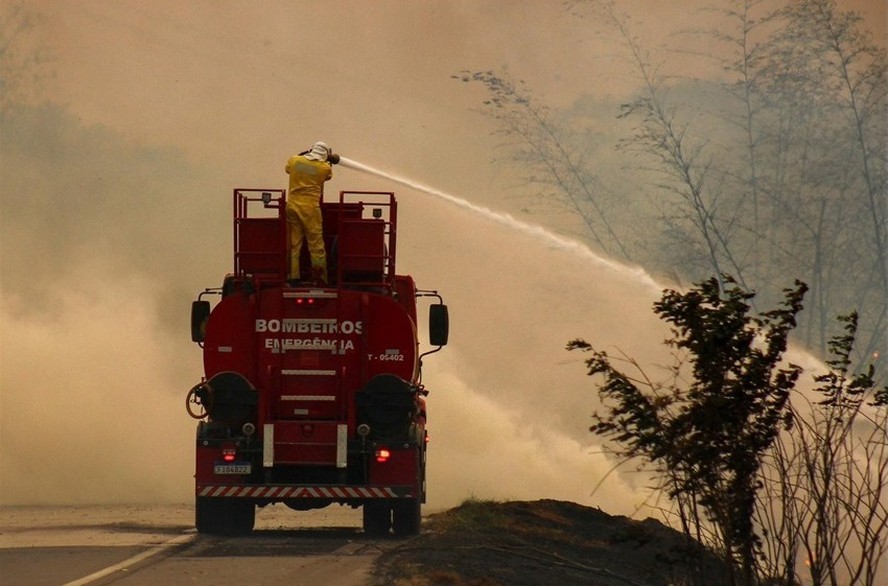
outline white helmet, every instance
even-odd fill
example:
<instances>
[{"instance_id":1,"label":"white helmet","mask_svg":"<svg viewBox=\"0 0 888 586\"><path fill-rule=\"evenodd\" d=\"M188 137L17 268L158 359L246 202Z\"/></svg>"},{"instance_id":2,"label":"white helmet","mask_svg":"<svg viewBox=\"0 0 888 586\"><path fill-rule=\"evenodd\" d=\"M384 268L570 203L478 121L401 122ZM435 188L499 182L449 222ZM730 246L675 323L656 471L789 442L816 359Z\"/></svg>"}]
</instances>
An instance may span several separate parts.
<instances>
[{"instance_id":1,"label":"white helmet","mask_svg":"<svg viewBox=\"0 0 888 586\"><path fill-rule=\"evenodd\" d=\"M326 143L318 141L314 144L309 152L304 156L308 159L318 161L326 161L331 151L330 147Z\"/></svg>"}]
</instances>

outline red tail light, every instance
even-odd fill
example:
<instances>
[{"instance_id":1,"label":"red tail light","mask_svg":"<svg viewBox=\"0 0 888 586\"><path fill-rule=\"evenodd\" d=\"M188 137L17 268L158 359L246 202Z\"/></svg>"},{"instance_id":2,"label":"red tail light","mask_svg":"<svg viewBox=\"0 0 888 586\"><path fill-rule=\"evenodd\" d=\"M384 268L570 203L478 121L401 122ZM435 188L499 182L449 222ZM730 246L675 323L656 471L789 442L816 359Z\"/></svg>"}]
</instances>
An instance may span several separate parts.
<instances>
[{"instance_id":1,"label":"red tail light","mask_svg":"<svg viewBox=\"0 0 888 586\"><path fill-rule=\"evenodd\" d=\"M375 453L376 461L379 463L384 463L388 461L391 456L391 452L387 449L377 449Z\"/></svg>"},{"instance_id":2,"label":"red tail light","mask_svg":"<svg viewBox=\"0 0 888 586\"><path fill-rule=\"evenodd\" d=\"M236 448L223 448L222 455L223 453L223 460L227 462L231 462L235 461L236 457Z\"/></svg>"}]
</instances>

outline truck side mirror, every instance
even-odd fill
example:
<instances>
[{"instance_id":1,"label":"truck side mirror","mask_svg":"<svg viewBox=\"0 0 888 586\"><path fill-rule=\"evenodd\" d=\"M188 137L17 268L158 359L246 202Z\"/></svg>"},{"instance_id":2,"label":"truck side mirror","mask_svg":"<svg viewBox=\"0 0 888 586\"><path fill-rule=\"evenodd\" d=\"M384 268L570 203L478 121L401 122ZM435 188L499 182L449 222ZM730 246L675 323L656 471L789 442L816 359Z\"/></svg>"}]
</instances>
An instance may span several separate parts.
<instances>
[{"instance_id":1,"label":"truck side mirror","mask_svg":"<svg viewBox=\"0 0 888 586\"><path fill-rule=\"evenodd\" d=\"M191 333L192 341L200 343L205 342L206 332L206 326L210 313L210 302L198 300L192 303L191 314Z\"/></svg>"},{"instance_id":2,"label":"truck side mirror","mask_svg":"<svg viewBox=\"0 0 888 586\"><path fill-rule=\"evenodd\" d=\"M430 306L429 317L429 341L431 346L443 346L447 344L449 332L449 319L447 306L443 304L434 304Z\"/></svg>"}]
</instances>

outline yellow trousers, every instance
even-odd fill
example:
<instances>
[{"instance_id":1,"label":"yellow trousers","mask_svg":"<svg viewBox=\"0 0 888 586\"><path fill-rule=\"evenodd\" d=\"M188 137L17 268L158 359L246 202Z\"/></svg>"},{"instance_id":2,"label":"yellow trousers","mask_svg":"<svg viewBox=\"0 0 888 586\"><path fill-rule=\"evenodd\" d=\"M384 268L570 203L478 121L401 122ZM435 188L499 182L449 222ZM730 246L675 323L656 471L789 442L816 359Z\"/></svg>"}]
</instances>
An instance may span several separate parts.
<instances>
[{"instance_id":1,"label":"yellow trousers","mask_svg":"<svg viewBox=\"0 0 888 586\"><path fill-rule=\"evenodd\" d=\"M289 279L300 279L300 258L303 239L307 243L312 265L313 278L328 283L327 272L326 254L323 237L323 224L319 198L312 196L292 195L287 198L286 214L289 232L290 258Z\"/></svg>"}]
</instances>

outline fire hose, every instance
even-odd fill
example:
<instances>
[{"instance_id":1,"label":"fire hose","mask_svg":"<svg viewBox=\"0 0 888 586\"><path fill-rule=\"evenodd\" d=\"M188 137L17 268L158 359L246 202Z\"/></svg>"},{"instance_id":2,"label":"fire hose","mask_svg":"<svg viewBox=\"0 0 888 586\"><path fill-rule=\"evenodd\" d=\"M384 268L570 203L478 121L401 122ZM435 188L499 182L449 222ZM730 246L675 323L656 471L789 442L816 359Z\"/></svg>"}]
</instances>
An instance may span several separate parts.
<instances>
[{"instance_id":1,"label":"fire hose","mask_svg":"<svg viewBox=\"0 0 888 586\"><path fill-rule=\"evenodd\" d=\"M201 381L189 390L186 397L186 411L194 419L202 419L206 418L210 410L209 408L212 404L212 389L205 381ZM200 411L196 411L196 406L200 406Z\"/></svg>"}]
</instances>

